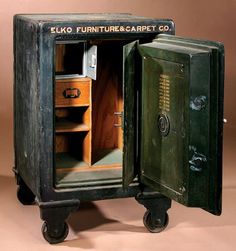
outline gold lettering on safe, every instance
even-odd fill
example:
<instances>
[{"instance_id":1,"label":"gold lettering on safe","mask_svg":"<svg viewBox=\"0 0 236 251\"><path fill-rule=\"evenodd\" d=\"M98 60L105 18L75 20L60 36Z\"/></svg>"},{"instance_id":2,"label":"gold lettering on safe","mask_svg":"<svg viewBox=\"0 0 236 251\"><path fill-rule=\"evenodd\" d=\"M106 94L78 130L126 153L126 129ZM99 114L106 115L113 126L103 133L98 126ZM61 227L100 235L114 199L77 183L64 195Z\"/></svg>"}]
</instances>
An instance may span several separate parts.
<instances>
[{"instance_id":1,"label":"gold lettering on safe","mask_svg":"<svg viewBox=\"0 0 236 251\"><path fill-rule=\"evenodd\" d=\"M160 28L164 26L152 25L133 25L135 26L129 25L123 25L119 26L115 25L110 25L112 26L82 26L72 27L68 26L54 27L49 27L50 33L60 34L77 33L111 33L116 32L114 33L123 32L128 32L126 33L135 32L153 32L160 31Z\"/></svg>"},{"instance_id":2,"label":"gold lettering on safe","mask_svg":"<svg viewBox=\"0 0 236 251\"><path fill-rule=\"evenodd\" d=\"M51 27L50 30L51 33L62 34L67 34L72 33L73 29L72 27Z\"/></svg>"},{"instance_id":3,"label":"gold lettering on safe","mask_svg":"<svg viewBox=\"0 0 236 251\"><path fill-rule=\"evenodd\" d=\"M49 29L50 33L60 34L81 33L111 33L116 32L114 33L125 32L129 33L136 32L142 32L146 33L151 32L166 32L170 31L170 27L167 25L116 25L107 25L109 26L103 25L105 26L76 26L78 27L62 26L50 27Z\"/></svg>"},{"instance_id":4,"label":"gold lettering on safe","mask_svg":"<svg viewBox=\"0 0 236 251\"><path fill-rule=\"evenodd\" d=\"M157 28L157 26L155 25L135 26L131 26L127 25L128 26L80 26L76 27L76 33L98 33L103 32L101 33L114 32L155 32Z\"/></svg>"},{"instance_id":5,"label":"gold lettering on safe","mask_svg":"<svg viewBox=\"0 0 236 251\"><path fill-rule=\"evenodd\" d=\"M168 75L161 74L159 78L159 109L163 111L169 112L170 110L170 79Z\"/></svg>"}]
</instances>

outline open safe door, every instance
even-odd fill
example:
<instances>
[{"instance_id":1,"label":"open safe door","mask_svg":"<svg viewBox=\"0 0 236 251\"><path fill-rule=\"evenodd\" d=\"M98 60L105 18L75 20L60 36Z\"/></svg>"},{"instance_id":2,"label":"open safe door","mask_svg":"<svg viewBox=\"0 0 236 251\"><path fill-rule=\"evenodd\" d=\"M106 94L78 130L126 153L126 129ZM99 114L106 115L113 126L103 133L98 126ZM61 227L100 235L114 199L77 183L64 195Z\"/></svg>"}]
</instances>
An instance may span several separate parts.
<instances>
[{"instance_id":1,"label":"open safe door","mask_svg":"<svg viewBox=\"0 0 236 251\"><path fill-rule=\"evenodd\" d=\"M220 215L221 211L222 167L222 142L223 120L223 90L224 68L224 47L218 43L179 38L179 37L162 35L150 43L137 45L137 49L142 61L142 75L139 101L140 105L139 145L140 167L140 177L141 183L186 206L199 207L216 215Z\"/></svg>"},{"instance_id":2,"label":"open safe door","mask_svg":"<svg viewBox=\"0 0 236 251\"><path fill-rule=\"evenodd\" d=\"M137 174L136 158L137 146L136 136L137 132L136 122L137 120L137 85L136 87L137 79L137 53L138 53L137 49L138 41L135 41L128 44L123 47L123 87L124 103L125 101L124 107L124 111L123 118L124 116L123 129L124 134L123 137L124 142L123 147L123 187L127 188L134 179Z\"/></svg>"}]
</instances>

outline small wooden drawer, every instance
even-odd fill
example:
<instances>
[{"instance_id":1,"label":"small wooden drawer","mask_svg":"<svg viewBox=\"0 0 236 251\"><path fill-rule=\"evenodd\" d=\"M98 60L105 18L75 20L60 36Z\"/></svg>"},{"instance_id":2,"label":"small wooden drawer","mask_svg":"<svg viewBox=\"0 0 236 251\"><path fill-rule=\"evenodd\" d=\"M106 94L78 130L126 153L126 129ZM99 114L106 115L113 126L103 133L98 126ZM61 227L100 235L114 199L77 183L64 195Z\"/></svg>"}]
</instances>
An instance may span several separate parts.
<instances>
[{"instance_id":1,"label":"small wooden drawer","mask_svg":"<svg viewBox=\"0 0 236 251\"><path fill-rule=\"evenodd\" d=\"M77 78L75 79L62 79L56 80L55 93L55 106L57 107L88 106L90 105L91 95L91 79L87 78Z\"/></svg>"}]
</instances>

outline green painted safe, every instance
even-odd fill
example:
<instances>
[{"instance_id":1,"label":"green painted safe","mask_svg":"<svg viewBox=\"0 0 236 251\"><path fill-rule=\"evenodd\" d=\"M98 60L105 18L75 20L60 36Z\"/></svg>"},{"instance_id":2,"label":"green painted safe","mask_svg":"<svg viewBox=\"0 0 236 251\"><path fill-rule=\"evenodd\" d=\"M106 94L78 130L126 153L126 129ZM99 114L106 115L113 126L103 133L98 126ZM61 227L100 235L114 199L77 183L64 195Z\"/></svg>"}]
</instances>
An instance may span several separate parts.
<instances>
[{"instance_id":1,"label":"green painted safe","mask_svg":"<svg viewBox=\"0 0 236 251\"><path fill-rule=\"evenodd\" d=\"M18 187L18 199L24 204L38 203L43 223L42 232L45 239L50 243L57 243L63 241L69 232L66 220L70 213L78 209L80 202L114 198L133 197L147 209L143 221L148 231L158 233L168 225L168 210L173 200L190 207L199 207L218 216L221 212L223 105L224 59L224 48L222 43L189 39L174 36L175 28L172 20L144 18L125 14L29 14L14 16L14 85L15 171Z\"/></svg>"}]
</instances>

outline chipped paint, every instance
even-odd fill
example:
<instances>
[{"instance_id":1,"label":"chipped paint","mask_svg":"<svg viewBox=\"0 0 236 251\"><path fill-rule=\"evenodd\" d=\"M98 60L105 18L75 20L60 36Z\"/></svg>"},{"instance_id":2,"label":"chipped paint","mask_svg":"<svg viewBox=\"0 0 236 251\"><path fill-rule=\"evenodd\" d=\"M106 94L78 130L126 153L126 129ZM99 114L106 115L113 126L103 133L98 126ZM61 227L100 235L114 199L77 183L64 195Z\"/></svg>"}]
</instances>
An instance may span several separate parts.
<instances>
[{"instance_id":1,"label":"chipped paint","mask_svg":"<svg viewBox=\"0 0 236 251\"><path fill-rule=\"evenodd\" d=\"M203 109L203 107L204 109L206 105L207 97L202 95L197 97L196 97L193 99L191 99L190 104L190 108L193 110L199 111Z\"/></svg>"},{"instance_id":2,"label":"chipped paint","mask_svg":"<svg viewBox=\"0 0 236 251\"><path fill-rule=\"evenodd\" d=\"M204 165L205 162L207 162L207 160L206 156L198 152L197 151L196 147L192 146L189 146L189 150L194 152L193 153L191 160L189 160L190 168L193 171L199 172L203 170L202 169Z\"/></svg>"}]
</instances>

